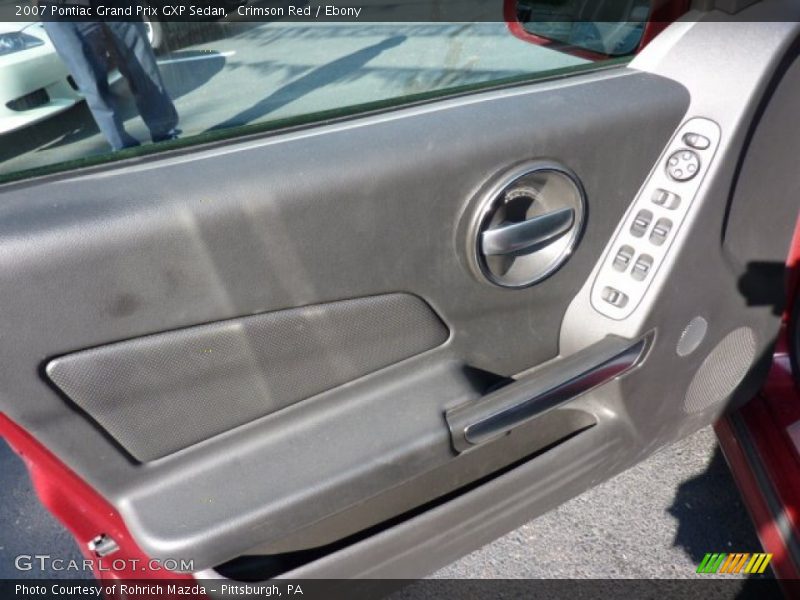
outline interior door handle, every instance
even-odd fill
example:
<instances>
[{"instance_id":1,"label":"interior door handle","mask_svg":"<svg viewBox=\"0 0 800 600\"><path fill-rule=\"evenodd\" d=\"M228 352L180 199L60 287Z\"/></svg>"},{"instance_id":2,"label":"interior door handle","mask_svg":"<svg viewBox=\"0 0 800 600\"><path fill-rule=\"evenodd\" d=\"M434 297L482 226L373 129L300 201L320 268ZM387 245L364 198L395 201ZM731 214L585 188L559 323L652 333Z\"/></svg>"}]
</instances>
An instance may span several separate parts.
<instances>
[{"instance_id":1,"label":"interior door handle","mask_svg":"<svg viewBox=\"0 0 800 600\"><path fill-rule=\"evenodd\" d=\"M523 253L527 250L532 252L540 246L556 239L571 229L575 219L575 212L573 208L564 208L538 216L532 218L525 221L513 223L505 223L495 228L482 231L481 248L484 255L491 256Z\"/></svg>"},{"instance_id":2,"label":"interior door handle","mask_svg":"<svg viewBox=\"0 0 800 600\"><path fill-rule=\"evenodd\" d=\"M633 341L615 336L608 336L602 340L575 354L555 360L532 373L475 401L448 410L444 415L450 431L453 448L459 453L499 437L511 430L609 381L626 373L642 361L649 347L650 335Z\"/></svg>"}]
</instances>

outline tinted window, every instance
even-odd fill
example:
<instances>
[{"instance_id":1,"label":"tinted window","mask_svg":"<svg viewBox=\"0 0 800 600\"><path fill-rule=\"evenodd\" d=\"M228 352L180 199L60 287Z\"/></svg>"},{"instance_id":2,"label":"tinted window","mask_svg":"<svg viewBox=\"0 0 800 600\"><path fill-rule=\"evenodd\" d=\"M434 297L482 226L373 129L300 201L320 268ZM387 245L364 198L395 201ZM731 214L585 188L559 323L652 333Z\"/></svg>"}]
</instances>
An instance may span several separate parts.
<instances>
[{"instance_id":1,"label":"tinted window","mask_svg":"<svg viewBox=\"0 0 800 600\"><path fill-rule=\"evenodd\" d=\"M460 23L416 23L306 22L281 19L250 21L237 13L263 6L251 3L232 10L227 18L190 23L151 20L101 24L76 34L68 23L42 23L32 16L27 21L0 23L0 179L32 169L63 168L254 131L325 120L334 117L407 104L447 94L463 93L501 84L563 74L591 68L593 61L522 39L505 21Z\"/></svg>"}]
</instances>

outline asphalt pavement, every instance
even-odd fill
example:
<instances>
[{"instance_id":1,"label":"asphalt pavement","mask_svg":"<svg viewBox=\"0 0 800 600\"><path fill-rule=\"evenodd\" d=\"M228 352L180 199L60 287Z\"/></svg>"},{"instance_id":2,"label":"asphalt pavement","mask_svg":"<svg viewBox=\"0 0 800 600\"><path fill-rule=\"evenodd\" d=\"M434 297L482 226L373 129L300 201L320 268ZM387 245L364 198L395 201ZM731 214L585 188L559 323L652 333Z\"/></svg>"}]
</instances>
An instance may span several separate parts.
<instances>
[{"instance_id":1,"label":"asphalt pavement","mask_svg":"<svg viewBox=\"0 0 800 600\"><path fill-rule=\"evenodd\" d=\"M16 568L17 557L21 555L36 555L49 554L52 558L82 560L81 555L71 534L61 526L40 503L34 492L24 463L0 437L0 579L21 579L62 578L66 579L91 578L92 574L78 571L43 572L34 568L27 571L25 561L21 562L22 570Z\"/></svg>"},{"instance_id":2,"label":"asphalt pavement","mask_svg":"<svg viewBox=\"0 0 800 600\"><path fill-rule=\"evenodd\" d=\"M692 578L699 563L707 552L760 552L761 546L713 432L709 427L651 457L644 462L587 492L435 574L439 578Z\"/></svg>"},{"instance_id":3,"label":"asphalt pavement","mask_svg":"<svg viewBox=\"0 0 800 600\"><path fill-rule=\"evenodd\" d=\"M644 462L434 574L435 578L473 579L505 578L692 578L705 552L761 552L759 542L711 429L706 429L653 456ZM46 554L67 560L80 557L72 538L41 506L33 493L23 463L0 441L0 578L37 577L55 577L56 573L20 572L14 568L14 558L21 554Z\"/></svg>"}]
</instances>

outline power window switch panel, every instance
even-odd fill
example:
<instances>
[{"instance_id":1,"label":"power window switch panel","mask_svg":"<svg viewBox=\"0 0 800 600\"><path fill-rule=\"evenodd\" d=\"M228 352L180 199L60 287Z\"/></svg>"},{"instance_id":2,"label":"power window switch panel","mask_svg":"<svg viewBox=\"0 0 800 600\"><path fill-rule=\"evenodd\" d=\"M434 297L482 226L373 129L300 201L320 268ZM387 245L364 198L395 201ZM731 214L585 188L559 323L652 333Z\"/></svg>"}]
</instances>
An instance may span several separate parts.
<instances>
[{"instance_id":1,"label":"power window switch panel","mask_svg":"<svg viewBox=\"0 0 800 600\"><path fill-rule=\"evenodd\" d=\"M621 272L626 271L632 261L635 251L630 245L623 245L618 251L612 263L614 269Z\"/></svg>"},{"instance_id":2,"label":"power window switch panel","mask_svg":"<svg viewBox=\"0 0 800 600\"><path fill-rule=\"evenodd\" d=\"M619 308L623 308L628 302L628 296L622 292L611 287L606 286L603 290L602 295L602 299L610 304Z\"/></svg>"},{"instance_id":3,"label":"power window switch panel","mask_svg":"<svg viewBox=\"0 0 800 600\"><path fill-rule=\"evenodd\" d=\"M651 243L657 246L663 245L667 238L672 228L673 222L666 218L661 218L655 224L649 238Z\"/></svg>"},{"instance_id":4,"label":"power window switch panel","mask_svg":"<svg viewBox=\"0 0 800 600\"><path fill-rule=\"evenodd\" d=\"M676 194L660 188L655 190L652 197L652 202L657 205L670 210L675 210L680 206L681 198Z\"/></svg>"},{"instance_id":5,"label":"power window switch panel","mask_svg":"<svg viewBox=\"0 0 800 600\"><path fill-rule=\"evenodd\" d=\"M634 264L631 275L636 281L643 281L648 275L653 264L653 258L649 255L643 254L639 256Z\"/></svg>"},{"instance_id":6,"label":"power window switch panel","mask_svg":"<svg viewBox=\"0 0 800 600\"><path fill-rule=\"evenodd\" d=\"M630 232L634 237L643 237L645 234L651 223L653 218L653 214L651 211L642 209L638 212L631 225Z\"/></svg>"}]
</instances>

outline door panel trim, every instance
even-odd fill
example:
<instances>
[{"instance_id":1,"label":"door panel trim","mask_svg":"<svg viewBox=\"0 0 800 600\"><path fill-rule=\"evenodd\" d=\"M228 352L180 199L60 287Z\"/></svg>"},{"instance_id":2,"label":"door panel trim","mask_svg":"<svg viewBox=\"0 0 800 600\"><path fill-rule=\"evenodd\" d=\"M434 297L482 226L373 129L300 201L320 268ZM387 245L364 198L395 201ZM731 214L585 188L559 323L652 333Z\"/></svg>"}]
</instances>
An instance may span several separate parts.
<instances>
[{"instance_id":1,"label":"door panel trim","mask_svg":"<svg viewBox=\"0 0 800 600\"><path fill-rule=\"evenodd\" d=\"M11 327L0 349L0 408L30 431L119 510L136 541L153 558L181 556L202 567L220 563L352 507L454 458L443 412L487 393L481 372L498 381L557 357L560 326L567 302L576 294L645 174L684 114L690 100L685 88L655 75L618 70L456 99L301 132L236 143L226 150L203 150L95 171L4 186L0 208L0 304ZM193 325L300 306L400 291L427 301L453 334L444 345L142 466L130 460L90 419L70 406L34 367L51 357ZM488 180L520 163L556 158L581 177L589 210L583 237L568 263L540 285L511 292L476 279L466 254L469 220ZM178 505L184 515L178 524L170 513ZM352 528L361 528L369 518L353 518ZM354 424L370 433L366 435L352 435Z\"/></svg>"}]
</instances>

